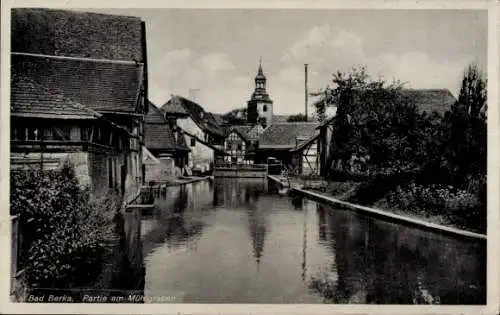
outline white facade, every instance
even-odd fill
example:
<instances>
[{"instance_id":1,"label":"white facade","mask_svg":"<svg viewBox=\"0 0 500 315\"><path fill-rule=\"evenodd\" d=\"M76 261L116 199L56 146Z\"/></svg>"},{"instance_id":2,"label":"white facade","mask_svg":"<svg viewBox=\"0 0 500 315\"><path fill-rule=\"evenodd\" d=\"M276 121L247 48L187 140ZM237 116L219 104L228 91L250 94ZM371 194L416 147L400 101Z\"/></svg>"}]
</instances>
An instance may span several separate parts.
<instances>
[{"instance_id":1,"label":"white facade","mask_svg":"<svg viewBox=\"0 0 500 315\"><path fill-rule=\"evenodd\" d=\"M246 144L245 142L236 131L232 131L226 138L224 141L224 151L229 155L225 157L225 161L235 163L243 163L245 159L246 148Z\"/></svg>"},{"instance_id":2,"label":"white facade","mask_svg":"<svg viewBox=\"0 0 500 315\"><path fill-rule=\"evenodd\" d=\"M177 126L186 132L190 134L190 135L184 134L185 142L191 151L189 154L188 162L188 166L191 168L198 166L206 165L214 162L215 155L213 149L198 141L193 137L189 135L195 136L203 141L207 141L208 138L205 132L195 123L191 117L185 118L177 118Z\"/></svg>"}]
</instances>

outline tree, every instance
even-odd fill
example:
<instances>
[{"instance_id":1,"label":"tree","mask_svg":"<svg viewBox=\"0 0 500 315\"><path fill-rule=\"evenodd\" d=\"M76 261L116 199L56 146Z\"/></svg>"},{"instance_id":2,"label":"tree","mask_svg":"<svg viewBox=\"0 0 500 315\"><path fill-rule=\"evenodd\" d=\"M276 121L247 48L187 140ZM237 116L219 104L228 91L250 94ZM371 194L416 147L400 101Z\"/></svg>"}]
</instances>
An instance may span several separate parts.
<instances>
[{"instance_id":1,"label":"tree","mask_svg":"<svg viewBox=\"0 0 500 315\"><path fill-rule=\"evenodd\" d=\"M228 124L233 125L237 125L246 124L247 122L247 109L245 108L237 108L239 109L234 109L230 111L223 115L223 118Z\"/></svg>"},{"instance_id":2,"label":"tree","mask_svg":"<svg viewBox=\"0 0 500 315\"><path fill-rule=\"evenodd\" d=\"M464 72L458 99L446 116L445 121L448 139L445 150L446 164L450 176L457 185L465 188L472 179L481 179L485 181L487 162L487 123L486 119L487 101L487 81L484 77L484 75L477 65L471 64Z\"/></svg>"},{"instance_id":3,"label":"tree","mask_svg":"<svg viewBox=\"0 0 500 315\"><path fill-rule=\"evenodd\" d=\"M338 170L345 172L350 170L352 159L361 158L364 162L369 158L369 163L363 162L370 170L383 172L388 169L406 165L403 161L410 150L403 150L403 146L408 146L408 124L415 124L417 120L415 107L411 105L410 100L404 99L399 91L403 85L396 81L389 84L381 80L371 80L364 67L353 67L352 71L348 73L337 72L333 75L332 86L314 94L320 98L315 103L319 116L323 114L326 106L336 106L337 110L333 125L333 135L329 155L328 163Z\"/></svg>"},{"instance_id":4,"label":"tree","mask_svg":"<svg viewBox=\"0 0 500 315\"><path fill-rule=\"evenodd\" d=\"M317 118L320 123L324 122L326 118L326 109L329 105L332 106L336 106L331 102L333 101L331 98L332 93L329 86L328 86L323 90L321 90L317 92L313 92L309 94L310 96L315 97L319 97L319 99L312 104L315 108L315 113Z\"/></svg>"},{"instance_id":5,"label":"tree","mask_svg":"<svg viewBox=\"0 0 500 315\"><path fill-rule=\"evenodd\" d=\"M288 117L287 122L304 122L308 120L304 114L298 114L296 115L292 115Z\"/></svg>"}]
</instances>

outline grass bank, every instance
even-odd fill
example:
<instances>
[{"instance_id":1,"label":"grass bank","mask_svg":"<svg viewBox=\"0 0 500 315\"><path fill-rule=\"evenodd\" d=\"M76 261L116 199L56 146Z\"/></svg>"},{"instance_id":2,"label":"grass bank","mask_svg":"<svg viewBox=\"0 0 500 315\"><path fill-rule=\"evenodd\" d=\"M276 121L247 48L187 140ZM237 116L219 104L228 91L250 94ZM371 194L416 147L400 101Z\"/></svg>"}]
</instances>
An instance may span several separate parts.
<instances>
[{"instance_id":1,"label":"grass bank","mask_svg":"<svg viewBox=\"0 0 500 315\"><path fill-rule=\"evenodd\" d=\"M342 182L317 180L311 181L296 180L292 182L306 190L315 192L325 196L352 203L383 210L391 213L440 225L486 235L486 207L478 202L473 195L460 191L455 190L451 187L447 189L436 186L419 187L411 184L404 187L397 187L379 197L371 198L367 197L374 188L369 183L349 181Z\"/></svg>"}]
</instances>

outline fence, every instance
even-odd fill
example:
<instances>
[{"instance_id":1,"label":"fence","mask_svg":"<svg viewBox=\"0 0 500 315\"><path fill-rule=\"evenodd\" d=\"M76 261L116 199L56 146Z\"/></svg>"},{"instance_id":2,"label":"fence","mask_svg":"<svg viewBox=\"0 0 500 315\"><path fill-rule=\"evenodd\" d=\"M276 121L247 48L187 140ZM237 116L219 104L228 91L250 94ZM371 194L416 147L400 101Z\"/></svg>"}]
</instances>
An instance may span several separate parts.
<instances>
[{"instance_id":1,"label":"fence","mask_svg":"<svg viewBox=\"0 0 500 315\"><path fill-rule=\"evenodd\" d=\"M241 164L221 163L217 163L214 168L214 177L239 177L243 178L247 177L252 178L265 178L267 175L267 164Z\"/></svg>"},{"instance_id":2,"label":"fence","mask_svg":"<svg viewBox=\"0 0 500 315\"><path fill-rule=\"evenodd\" d=\"M264 171L267 170L267 164L256 164L230 163L218 163L215 165L215 169L229 169L234 170L232 169L245 170L260 170Z\"/></svg>"}]
</instances>

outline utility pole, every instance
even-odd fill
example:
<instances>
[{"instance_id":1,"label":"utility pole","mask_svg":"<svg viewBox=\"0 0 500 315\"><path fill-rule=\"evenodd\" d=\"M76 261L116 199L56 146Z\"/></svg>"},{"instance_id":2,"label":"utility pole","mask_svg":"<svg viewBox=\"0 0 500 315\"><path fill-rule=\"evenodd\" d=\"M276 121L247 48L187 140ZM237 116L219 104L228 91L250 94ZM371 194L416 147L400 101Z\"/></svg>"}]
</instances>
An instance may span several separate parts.
<instances>
[{"instance_id":1,"label":"utility pole","mask_svg":"<svg viewBox=\"0 0 500 315\"><path fill-rule=\"evenodd\" d=\"M304 67L305 73L305 116L306 122L308 119L308 64L304 64L305 68Z\"/></svg>"}]
</instances>

